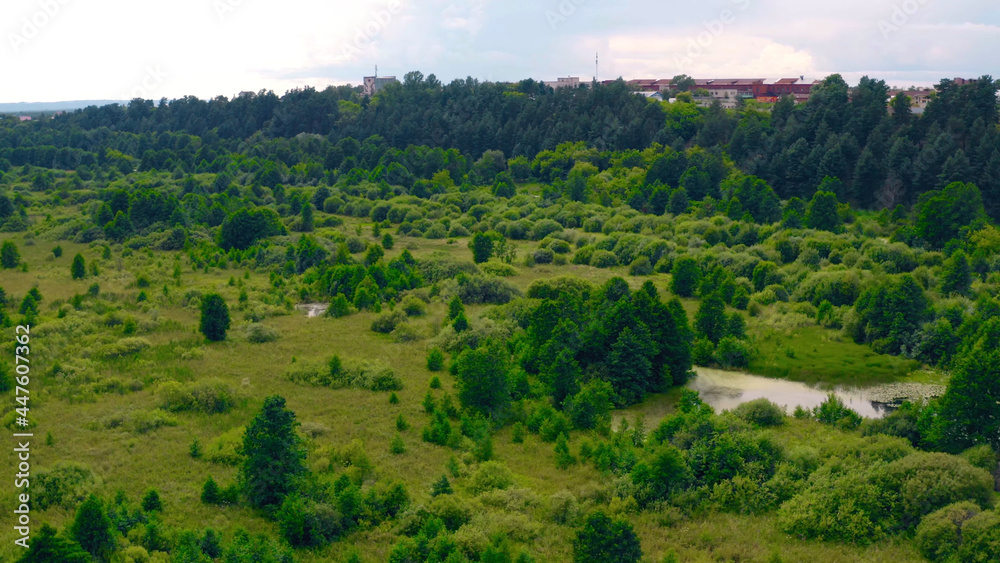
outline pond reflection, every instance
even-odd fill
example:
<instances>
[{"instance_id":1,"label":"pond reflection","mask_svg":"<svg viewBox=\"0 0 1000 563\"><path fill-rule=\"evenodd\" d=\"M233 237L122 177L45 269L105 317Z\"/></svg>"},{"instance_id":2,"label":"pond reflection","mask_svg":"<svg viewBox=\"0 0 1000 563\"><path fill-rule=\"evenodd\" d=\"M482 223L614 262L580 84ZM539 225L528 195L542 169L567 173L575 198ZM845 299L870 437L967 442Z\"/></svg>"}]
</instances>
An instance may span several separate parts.
<instances>
[{"instance_id":1,"label":"pond reflection","mask_svg":"<svg viewBox=\"0 0 1000 563\"><path fill-rule=\"evenodd\" d=\"M780 379L775 379L734 372L699 367L694 369L698 375L687 383L686 387L699 392L701 398L718 412L732 409L742 403L761 398L765 398L786 408L786 412L791 415L797 405L809 409L820 405L831 391L796 382ZM891 407L870 400L864 388L844 388L836 387L832 392L842 400L846 406L865 418L881 418L891 411Z\"/></svg>"}]
</instances>

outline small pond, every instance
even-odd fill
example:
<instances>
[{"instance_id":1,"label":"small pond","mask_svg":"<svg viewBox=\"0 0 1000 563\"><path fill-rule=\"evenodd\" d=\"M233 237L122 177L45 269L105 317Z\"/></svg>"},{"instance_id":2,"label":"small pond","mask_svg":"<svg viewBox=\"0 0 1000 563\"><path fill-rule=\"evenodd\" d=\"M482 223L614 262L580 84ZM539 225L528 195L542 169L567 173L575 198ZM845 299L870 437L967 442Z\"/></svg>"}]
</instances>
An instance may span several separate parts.
<instances>
[{"instance_id":1,"label":"small pond","mask_svg":"<svg viewBox=\"0 0 1000 563\"><path fill-rule=\"evenodd\" d=\"M907 383L882 385L866 388L835 387L831 389L825 389L798 382L757 376L741 373L699 367L694 370L698 375L687 383L686 387L699 392L701 398L718 412L732 409L742 403L760 398L765 398L775 403L786 407L786 411L790 416L797 405L811 409L821 404L831 391L841 399L846 406L866 418L880 418L891 412L893 406L905 398L911 398L937 395L944 391L940 386Z\"/></svg>"}]
</instances>

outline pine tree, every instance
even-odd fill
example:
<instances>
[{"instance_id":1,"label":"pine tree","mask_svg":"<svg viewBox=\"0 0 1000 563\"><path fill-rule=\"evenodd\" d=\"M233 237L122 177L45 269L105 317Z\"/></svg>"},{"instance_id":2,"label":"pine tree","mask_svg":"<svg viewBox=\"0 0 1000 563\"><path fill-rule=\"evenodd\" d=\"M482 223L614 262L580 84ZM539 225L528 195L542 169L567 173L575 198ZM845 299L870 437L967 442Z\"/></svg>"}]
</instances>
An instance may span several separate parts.
<instances>
[{"instance_id":1,"label":"pine tree","mask_svg":"<svg viewBox=\"0 0 1000 563\"><path fill-rule=\"evenodd\" d=\"M209 294L204 297L202 302L200 328L205 337L212 341L223 341L230 326L230 319L228 307L222 297L217 294Z\"/></svg>"},{"instance_id":2,"label":"pine tree","mask_svg":"<svg viewBox=\"0 0 1000 563\"><path fill-rule=\"evenodd\" d=\"M448 479L446 475L442 475L441 479L435 482L432 487L431 495L432 497L436 496L443 495L453 494L453 490Z\"/></svg>"},{"instance_id":3,"label":"pine tree","mask_svg":"<svg viewBox=\"0 0 1000 563\"><path fill-rule=\"evenodd\" d=\"M209 476L203 487L201 495L201 501L206 504L219 504L221 499L219 487L213 477Z\"/></svg>"},{"instance_id":4,"label":"pine tree","mask_svg":"<svg viewBox=\"0 0 1000 563\"><path fill-rule=\"evenodd\" d=\"M545 378L551 390L552 397L557 408L562 408L564 403L567 398L577 393L579 389L579 382L581 371L572 351L564 349L556 357L553 363L546 368Z\"/></svg>"},{"instance_id":5,"label":"pine tree","mask_svg":"<svg viewBox=\"0 0 1000 563\"><path fill-rule=\"evenodd\" d=\"M112 525L102 502L92 493L78 508L75 519L70 529L70 534L77 543L86 551L99 560L108 560L115 547L115 541L112 531Z\"/></svg>"},{"instance_id":6,"label":"pine tree","mask_svg":"<svg viewBox=\"0 0 1000 563\"><path fill-rule=\"evenodd\" d=\"M588 517L582 529L578 531L573 544L573 563L636 563L643 557L640 543L631 525L626 520L620 519L613 520L601 511L597 511Z\"/></svg>"},{"instance_id":7,"label":"pine tree","mask_svg":"<svg viewBox=\"0 0 1000 563\"><path fill-rule=\"evenodd\" d=\"M85 261L82 255L78 253L74 258L71 265L71 277L75 280L84 278L86 274L86 270Z\"/></svg>"},{"instance_id":8,"label":"pine tree","mask_svg":"<svg viewBox=\"0 0 1000 563\"><path fill-rule=\"evenodd\" d=\"M5 269L9 269L16 268L20 262L20 254L15 244L11 240L6 240L0 247L0 265Z\"/></svg>"},{"instance_id":9,"label":"pine tree","mask_svg":"<svg viewBox=\"0 0 1000 563\"><path fill-rule=\"evenodd\" d=\"M609 378L614 391L616 404L621 407L631 405L641 401L647 389L651 373L651 363L647 355L648 350L646 343L649 339L649 331L641 331L645 334L637 334L629 327L625 327L619 334L617 339L612 346L609 358Z\"/></svg>"},{"instance_id":10,"label":"pine tree","mask_svg":"<svg viewBox=\"0 0 1000 563\"><path fill-rule=\"evenodd\" d=\"M478 264L488 261L492 255L493 251L493 240L487 235L478 231L472 238L469 244L470 249L472 250L474 262Z\"/></svg>"},{"instance_id":11,"label":"pine tree","mask_svg":"<svg viewBox=\"0 0 1000 563\"><path fill-rule=\"evenodd\" d=\"M456 359L459 399L464 407L488 417L497 417L506 410L511 400L509 388L510 384L507 371L509 354L501 344L491 342L476 349L467 349Z\"/></svg>"},{"instance_id":12,"label":"pine tree","mask_svg":"<svg viewBox=\"0 0 1000 563\"><path fill-rule=\"evenodd\" d=\"M76 541L58 536L56 530L46 523L42 525L37 535L31 540L29 548L21 558L16 563L90 563L92 560L90 556Z\"/></svg>"},{"instance_id":13,"label":"pine tree","mask_svg":"<svg viewBox=\"0 0 1000 563\"><path fill-rule=\"evenodd\" d=\"M144 496L142 500L142 509L148 512L159 512L163 510L163 505L158 492L154 489L150 489Z\"/></svg>"},{"instance_id":14,"label":"pine tree","mask_svg":"<svg viewBox=\"0 0 1000 563\"><path fill-rule=\"evenodd\" d=\"M295 430L297 424L294 413L285 407L285 399L279 396L271 396L266 399L261 410L246 428L243 443L244 459L241 470L241 481L244 492L252 506L259 508L278 506L292 489L294 479L306 471L303 465L305 451Z\"/></svg>"}]
</instances>

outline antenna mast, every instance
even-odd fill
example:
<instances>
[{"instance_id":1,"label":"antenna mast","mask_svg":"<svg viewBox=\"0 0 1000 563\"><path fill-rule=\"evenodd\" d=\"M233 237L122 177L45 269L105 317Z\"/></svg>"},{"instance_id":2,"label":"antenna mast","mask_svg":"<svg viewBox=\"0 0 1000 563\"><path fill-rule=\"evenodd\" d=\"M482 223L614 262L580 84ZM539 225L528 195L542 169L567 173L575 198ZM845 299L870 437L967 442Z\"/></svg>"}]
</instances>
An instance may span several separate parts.
<instances>
[{"instance_id":1,"label":"antenna mast","mask_svg":"<svg viewBox=\"0 0 1000 563\"><path fill-rule=\"evenodd\" d=\"M595 82L597 82L599 77L599 53L595 53Z\"/></svg>"}]
</instances>

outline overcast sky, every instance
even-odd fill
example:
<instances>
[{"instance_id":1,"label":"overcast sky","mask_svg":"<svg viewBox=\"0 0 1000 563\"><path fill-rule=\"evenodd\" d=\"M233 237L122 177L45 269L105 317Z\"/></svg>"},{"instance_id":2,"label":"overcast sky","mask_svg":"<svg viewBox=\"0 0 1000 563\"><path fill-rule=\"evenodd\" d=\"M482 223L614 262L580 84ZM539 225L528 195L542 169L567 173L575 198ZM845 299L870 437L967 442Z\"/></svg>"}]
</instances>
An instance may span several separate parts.
<instances>
[{"instance_id":1,"label":"overcast sky","mask_svg":"<svg viewBox=\"0 0 1000 563\"><path fill-rule=\"evenodd\" d=\"M0 10L0 71L0 102L112 99L234 96L241 91L270 89L279 94L303 85L357 84L378 65L380 75L401 75L416 69L445 81L470 76L483 80L512 81L528 77L544 80L573 75L589 81L595 74L595 53L600 53L600 78L668 78L682 72L699 78L804 76L819 78L838 71L852 84L866 74L900 86L933 84L942 77L1000 76L996 55L1000 46L1000 4L995 0L704 0L677 2L662 0L366 0L339 1L295 0L3 0Z\"/></svg>"}]
</instances>

